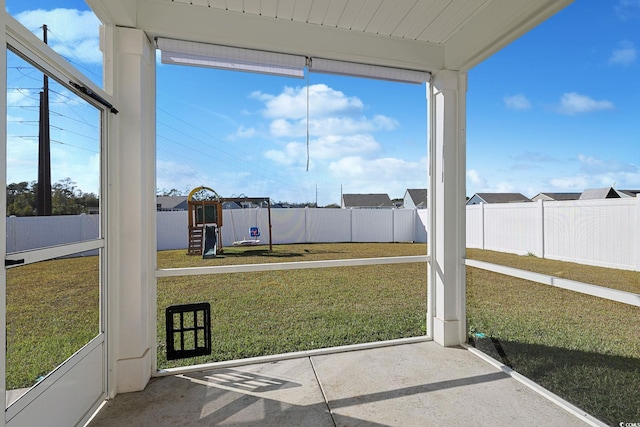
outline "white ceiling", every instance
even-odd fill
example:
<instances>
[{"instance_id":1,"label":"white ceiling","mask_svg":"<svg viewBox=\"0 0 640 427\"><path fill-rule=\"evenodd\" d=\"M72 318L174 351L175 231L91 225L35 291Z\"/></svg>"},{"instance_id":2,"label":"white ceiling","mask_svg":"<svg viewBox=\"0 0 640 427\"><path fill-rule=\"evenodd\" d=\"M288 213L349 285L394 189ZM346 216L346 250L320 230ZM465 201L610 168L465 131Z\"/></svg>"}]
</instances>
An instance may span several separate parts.
<instances>
[{"instance_id":1,"label":"white ceiling","mask_svg":"<svg viewBox=\"0 0 640 427\"><path fill-rule=\"evenodd\" d=\"M436 72L441 69L467 70L569 4L574 0L86 0L102 21L111 25L141 28L151 37L157 36L295 54Z\"/></svg>"}]
</instances>

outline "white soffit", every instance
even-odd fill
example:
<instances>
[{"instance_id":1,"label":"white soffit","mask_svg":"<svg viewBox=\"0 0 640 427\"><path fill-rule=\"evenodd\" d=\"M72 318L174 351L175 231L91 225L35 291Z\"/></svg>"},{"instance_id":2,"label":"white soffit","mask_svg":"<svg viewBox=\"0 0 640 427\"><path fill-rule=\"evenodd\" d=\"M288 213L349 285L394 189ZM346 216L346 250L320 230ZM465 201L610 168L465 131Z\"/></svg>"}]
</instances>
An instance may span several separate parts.
<instances>
[{"instance_id":1,"label":"white soffit","mask_svg":"<svg viewBox=\"0 0 640 427\"><path fill-rule=\"evenodd\" d=\"M138 28L146 32L149 37L162 37L313 57L435 72L444 69L466 71L574 1L571 0L271 0L85 0L103 22L109 25Z\"/></svg>"}]
</instances>

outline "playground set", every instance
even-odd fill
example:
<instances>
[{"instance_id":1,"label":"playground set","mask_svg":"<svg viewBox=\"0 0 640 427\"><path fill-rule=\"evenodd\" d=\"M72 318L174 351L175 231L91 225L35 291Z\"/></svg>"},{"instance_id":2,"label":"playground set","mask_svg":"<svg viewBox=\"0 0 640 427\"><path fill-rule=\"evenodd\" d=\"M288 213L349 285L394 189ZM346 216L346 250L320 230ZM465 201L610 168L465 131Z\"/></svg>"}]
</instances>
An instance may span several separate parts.
<instances>
[{"instance_id":1,"label":"playground set","mask_svg":"<svg viewBox=\"0 0 640 427\"><path fill-rule=\"evenodd\" d=\"M246 203L267 204L268 219L269 251L272 251L272 239L270 201L269 197L247 197L221 198L216 191L208 187L201 186L192 190L187 197L188 207L188 244L187 255L201 255L203 259L215 258L217 254L223 254L222 232L223 220L222 207L224 203L229 202L238 203L244 210ZM260 230L257 223L249 228L250 239L234 240L233 246L250 246L260 244ZM232 231L235 239L235 226ZM233 224L233 213L230 218Z\"/></svg>"}]
</instances>

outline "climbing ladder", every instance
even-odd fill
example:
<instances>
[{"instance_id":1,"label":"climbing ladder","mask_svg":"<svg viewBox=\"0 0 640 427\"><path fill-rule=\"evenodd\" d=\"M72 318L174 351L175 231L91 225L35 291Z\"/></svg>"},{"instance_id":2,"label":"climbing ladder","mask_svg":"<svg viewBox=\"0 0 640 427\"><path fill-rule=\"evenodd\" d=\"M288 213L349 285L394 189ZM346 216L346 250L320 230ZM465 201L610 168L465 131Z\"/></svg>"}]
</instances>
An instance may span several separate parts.
<instances>
[{"instance_id":1,"label":"climbing ladder","mask_svg":"<svg viewBox=\"0 0 640 427\"><path fill-rule=\"evenodd\" d=\"M204 236L204 227L191 226L189 229L189 242L187 254L190 255L201 255L203 246Z\"/></svg>"}]
</instances>

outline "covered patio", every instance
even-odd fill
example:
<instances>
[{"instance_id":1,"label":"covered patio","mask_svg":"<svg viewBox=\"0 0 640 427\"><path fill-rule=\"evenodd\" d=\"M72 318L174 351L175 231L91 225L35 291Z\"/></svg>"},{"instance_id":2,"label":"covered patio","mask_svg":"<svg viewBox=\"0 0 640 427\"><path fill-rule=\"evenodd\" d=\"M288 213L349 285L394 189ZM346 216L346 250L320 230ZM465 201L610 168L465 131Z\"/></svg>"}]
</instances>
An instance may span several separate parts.
<instances>
[{"instance_id":1,"label":"covered patio","mask_svg":"<svg viewBox=\"0 0 640 427\"><path fill-rule=\"evenodd\" d=\"M251 426L427 426L460 425L527 426L554 425L571 426L598 425L597 421L578 409L553 396L541 394L504 372L508 368L491 364L461 347L445 347L427 341L354 351L294 358L284 360L218 368L213 370L188 372L153 379L143 392L121 394L107 402L88 427L131 425L140 426L208 425Z\"/></svg>"},{"instance_id":2,"label":"covered patio","mask_svg":"<svg viewBox=\"0 0 640 427\"><path fill-rule=\"evenodd\" d=\"M50 425L112 425L411 425L476 424L509 425L580 425L599 421L545 393L499 364L491 364L464 346L467 340L465 289L465 233L466 97L467 71L572 2L568 0L517 0L341 1L87 0L102 23L101 45L104 55L104 87L99 89L2 10L3 41L61 80L85 82L81 92L103 107L101 234L91 248L101 250L101 341L74 354L75 361L33 388L28 400L15 406L1 425L15 426L46 422ZM161 371L157 367L156 280L169 274L157 268L155 177L156 51L161 49L164 62L256 70L267 73L321 72L426 84L429 141L428 242L428 307L425 337L316 351Z\"/></svg>"}]
</instances>

